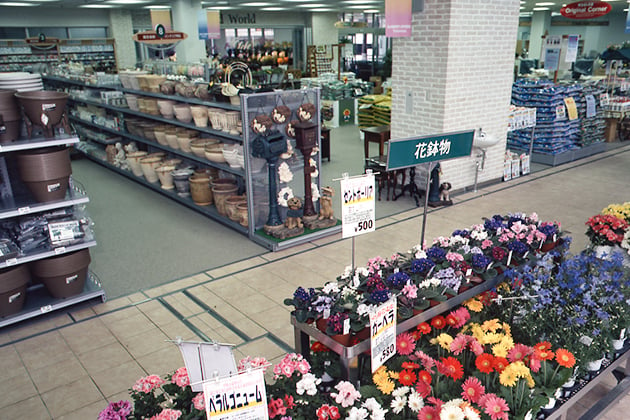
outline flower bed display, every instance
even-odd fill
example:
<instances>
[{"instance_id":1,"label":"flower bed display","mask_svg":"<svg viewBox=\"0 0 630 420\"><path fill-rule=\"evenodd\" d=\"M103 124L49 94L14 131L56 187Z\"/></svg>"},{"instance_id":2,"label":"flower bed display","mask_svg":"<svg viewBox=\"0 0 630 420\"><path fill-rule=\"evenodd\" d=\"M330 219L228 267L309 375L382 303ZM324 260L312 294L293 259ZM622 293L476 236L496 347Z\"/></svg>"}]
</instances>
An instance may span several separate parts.
<instances>
[{"instance_id":1,"label":"flower bed display","mask_svg":"<svg viewBox=\"0 0 630 420\"><path fill-rule=\"evenodd\" d=\"M312 289L299 288L286 303L295 307L293 315L302 322L320 323L319 328L334 337L351 328L353 342L368 339L361 334L369 323L369 312L393 296L397 296L399 317L408 318L461 292L464 288L500 275L497 286L464 301L462 305L430 318L397 335L395 355L372 373L370 350L359 356L355 368L358 380L355 384L344 379L339 355L318 341L311 341L309 354L288 353L268 374L266 387L269 418L282 420L313 419L421 419L536 419L539 413L549 413L593 378L589 361L603 360L606 367L629 350L625 340L630 323L630 271L624 266L621 252L599 257L590 247L575 256L568 252L570 238L562 237L558 224L541 222L533 215L493 216L470 229L457 231L449 238L437 238L430 248L417 247L405 254L397 254L388 259L374 258L363 268L348 270L334 282ZM202 395L191 392L185 369L181 369L163 379L153 375L139 380L130 391L134 404L123 401L111 403L98 419L189 419L204 418ZM239 370L267 365L265 360L247 358L239 363ZM545 244L555 245L548 252L544 252Z\"/></svg>"}]
</instances>

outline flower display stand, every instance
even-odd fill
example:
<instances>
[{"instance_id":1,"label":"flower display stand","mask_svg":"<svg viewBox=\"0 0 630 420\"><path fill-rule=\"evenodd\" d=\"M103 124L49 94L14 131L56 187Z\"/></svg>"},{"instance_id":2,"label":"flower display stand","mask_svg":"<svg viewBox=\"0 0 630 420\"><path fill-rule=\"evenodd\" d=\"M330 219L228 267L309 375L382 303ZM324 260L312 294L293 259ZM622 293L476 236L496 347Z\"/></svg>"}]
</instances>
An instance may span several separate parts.
<instances>
[{"instance_id":1,"label":"flower display stand","mask_svg":"<svg viewBox=\"0 0 630 420\"><path fill-rule=\"evenodd\" d=\"M291 322L294 327L295 351L309 358L309 341L311 337L320 342L340 356L343 378L355 383L357 382L357 372L355 368L358 364L358 356L365 352L369 352L371 344L369 338L349 347L344 346L320 330L313 324L301 323L296 320L295 316L291 316ZM470 288L459 294L410 318L396 324L397 334L410 330L419 324L445 312L453 309L465 301L487 290L493 288L503 280L503 276L499 275L492 279Z\"/></svg>"}]
</instances>

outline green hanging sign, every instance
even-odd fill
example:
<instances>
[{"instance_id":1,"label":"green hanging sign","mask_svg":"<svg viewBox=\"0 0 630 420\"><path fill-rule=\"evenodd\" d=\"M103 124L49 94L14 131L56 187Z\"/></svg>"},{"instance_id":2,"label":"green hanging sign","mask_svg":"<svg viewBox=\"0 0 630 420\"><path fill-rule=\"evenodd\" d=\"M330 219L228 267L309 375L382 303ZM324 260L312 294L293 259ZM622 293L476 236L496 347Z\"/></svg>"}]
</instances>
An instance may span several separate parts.
<instances>
[{"instance_id":1,"label":"green hanging sign","mask_svg":"<svg viewBox=\"0 0 630 420\"><path fill-rule=\"evenodd\" d=\"M437 135L389 140L389 149L387 159L387 171L412 167L424 163L447 160L471 155L475 130L471 130Z\"/></svg>"}]
</instances>

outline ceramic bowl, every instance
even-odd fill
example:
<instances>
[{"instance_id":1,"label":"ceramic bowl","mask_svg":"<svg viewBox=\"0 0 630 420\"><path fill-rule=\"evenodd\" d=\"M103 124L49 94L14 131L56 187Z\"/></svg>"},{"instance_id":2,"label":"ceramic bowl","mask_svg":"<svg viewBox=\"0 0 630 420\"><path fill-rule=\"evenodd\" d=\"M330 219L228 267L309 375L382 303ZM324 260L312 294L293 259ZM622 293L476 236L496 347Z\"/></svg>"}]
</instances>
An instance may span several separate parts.
<instances>
[{"instance_id":1,"label":"ceramic bowl","mask_svg":"<svg viewBox=\"0 0 630 420\"><path fill-rule=\"evenodd\" d=\"M199 139L191 141L190 145L192 153L199 157L205 157L205 148L207 143L207 139Z\"/></svg>"},{"instance_id":2,"label":"ceramic bowl","mask_svg":"<svg viewBox=\"0 0 630 420\"><path fill-rule=\"evenodd\" d=\"M207 146L204 151L205 157L210 161L218 163L225 163L226 161L221 148L217 149L216 147L212 147L212 145L209 147Z\"/></svg>"}]
</instances>

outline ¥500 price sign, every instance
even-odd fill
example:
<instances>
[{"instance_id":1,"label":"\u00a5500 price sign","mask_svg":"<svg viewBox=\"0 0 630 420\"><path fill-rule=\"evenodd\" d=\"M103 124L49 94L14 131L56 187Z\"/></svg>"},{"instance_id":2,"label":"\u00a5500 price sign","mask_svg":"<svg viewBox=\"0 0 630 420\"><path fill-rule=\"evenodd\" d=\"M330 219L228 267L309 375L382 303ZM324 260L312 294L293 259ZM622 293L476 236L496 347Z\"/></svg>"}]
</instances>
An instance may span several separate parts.
<instances>
[{"instance_id":1,"label":"\u00a5500 price sign","mask_svg":"<svg viewBox=\"0 0 630 420\"><path fill-rule=\"evenodd\" d=\"M376 230L375 229L375 178L373 174L367 174L363 176L348 178L341 179L342 220L342 234L343 238L351 237Z\"/></svg>"},{"instance_id":2,"label":"\u00a5500 price sign","mask_svg":"<svg viewBox=\"0 0 630 420\"><path fill-rule=\"evenodd\" d=\"M372 372L373 372L396 353L396 298L394 297L377 308L374 312L370 314L371 353Z\"/></svg>"}]
</instances>

